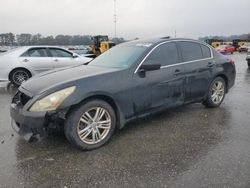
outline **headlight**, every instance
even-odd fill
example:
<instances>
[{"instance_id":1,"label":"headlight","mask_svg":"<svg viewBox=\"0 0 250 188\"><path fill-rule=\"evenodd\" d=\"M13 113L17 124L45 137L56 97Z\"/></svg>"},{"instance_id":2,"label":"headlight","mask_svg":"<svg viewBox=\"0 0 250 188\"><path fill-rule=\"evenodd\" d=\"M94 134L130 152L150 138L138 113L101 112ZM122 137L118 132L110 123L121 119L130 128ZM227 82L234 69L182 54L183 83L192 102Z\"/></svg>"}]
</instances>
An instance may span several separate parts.
<instances>
[{"instance_id":1,"label":"headlight","mask_svg":"<svg viewBox=\"0 0 250 188\"><path fill-rule=\"evenodd\" d=\"M36 101L31 107L28 111L37 112L49 111L56 110L59 105L70 95L74 92L75 88L75 86L67 88L66 88L51 94L41 99Z\"/></svg>"}]
</instances>

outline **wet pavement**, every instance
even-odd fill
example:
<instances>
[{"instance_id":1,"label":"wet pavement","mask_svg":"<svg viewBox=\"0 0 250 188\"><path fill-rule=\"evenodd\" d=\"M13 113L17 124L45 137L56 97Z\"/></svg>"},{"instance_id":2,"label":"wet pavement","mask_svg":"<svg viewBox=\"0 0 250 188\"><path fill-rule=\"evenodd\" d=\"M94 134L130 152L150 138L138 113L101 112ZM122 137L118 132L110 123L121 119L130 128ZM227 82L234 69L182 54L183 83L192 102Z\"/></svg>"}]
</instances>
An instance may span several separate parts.
<instances>
[{"instance_id":1,"label":"wet pavement","mask_svg":"<svg viewBox=\"0 0 250 188\"><path fill-rule=\"evenodd\" d=\"M48 138L36 143L28 143L15 134L10 125L9 107L11 96L16 89L11 86L0 82L0 187L188 187L192 188L201 187L250 187L250 71L245 60L246 54L237 54L230 56L236 61L237 73L236 84L229 92L220 108L214 109L208 109L199 104L194 104L167 111L130 124L120 131L116 132L109 143L99 149L88 152L83 152L76 149L69 144L63 134L53 134Z\"/></svg>"}]
</instances>

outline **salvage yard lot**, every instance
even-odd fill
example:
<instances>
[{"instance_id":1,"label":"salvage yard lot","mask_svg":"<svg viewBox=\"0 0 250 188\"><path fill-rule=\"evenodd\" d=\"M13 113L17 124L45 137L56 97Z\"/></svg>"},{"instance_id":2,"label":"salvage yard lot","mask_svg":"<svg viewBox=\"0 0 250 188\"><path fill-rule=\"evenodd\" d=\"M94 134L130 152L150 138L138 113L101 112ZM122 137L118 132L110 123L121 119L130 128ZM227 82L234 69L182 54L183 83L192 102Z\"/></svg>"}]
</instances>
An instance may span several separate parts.
<instances>
[{"instance_id":1,"label":"salvage yard lot","mask_svg":"<svg viewBox=\"0 0 250 188\"><path fill-rule=\"evenodd\" d=\"M28 143L15 134L10 125L9 106L15 88L0 82L0 187L80 187L159 187L216 187L250 187L250 149L249 145L250 139L250 122L249 118L250 112L250 71L245 60L246 54L235 54L227 57L235 59L237 73L235 86L231 90L220 107L216 109L208 109L200 104L189 105L166 111L156 115L131 123L112 137L111 141L103 147L89 152L83 152L73 148L62 134L53 134L48 138L36 143Z\"/></svg>"}]
</instances>

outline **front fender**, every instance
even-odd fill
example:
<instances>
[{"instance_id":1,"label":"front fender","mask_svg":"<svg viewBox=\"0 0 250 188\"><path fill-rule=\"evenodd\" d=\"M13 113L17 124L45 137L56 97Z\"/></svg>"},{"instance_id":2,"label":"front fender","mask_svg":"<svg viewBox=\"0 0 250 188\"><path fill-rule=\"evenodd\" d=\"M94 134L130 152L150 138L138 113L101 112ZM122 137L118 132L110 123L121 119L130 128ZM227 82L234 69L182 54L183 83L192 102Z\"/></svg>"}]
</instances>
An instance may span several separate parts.
<instances>
[{"instance_id":1,"label":"front fender","mask_svg":"<svg viewBox=\"0 0 250 188\"><path fill-rule=\"evenodd\" d=\"M100 99L105 101L111 105L114 109L117 117L117 121L118 127L119 129L123 128L126 122L124 114L122 109L119 103L116 99L115 96L108 92L102 91L95 91L84 94L85 95L72 96L68 99L73 98L73 100L67 101L62 105L62 108L65 108L66 106L70 107L69 106L73 107L83 103L88 100L91 99Z\"/></svg>"}]
</instances>

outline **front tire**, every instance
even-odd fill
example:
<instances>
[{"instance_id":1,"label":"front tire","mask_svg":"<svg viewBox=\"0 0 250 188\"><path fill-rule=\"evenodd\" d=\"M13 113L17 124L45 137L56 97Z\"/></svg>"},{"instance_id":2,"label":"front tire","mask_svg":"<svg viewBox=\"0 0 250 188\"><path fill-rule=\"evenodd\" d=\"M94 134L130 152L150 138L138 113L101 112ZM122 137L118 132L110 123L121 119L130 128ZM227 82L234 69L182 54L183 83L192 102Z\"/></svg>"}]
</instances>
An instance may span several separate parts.
<instances>
[{"instance_id":1,"label":"front tire","mask_svg":"<svg viewBox=\"0 0 250 188\"><path fill-rule=\"evenodd\" d=\"M11 72L9 78L11 83L15 85L16 86L20 86L22 83L23 82L27 80L31 77L31 73L27 70L26 69L22 69L18 68L20 69L16 69Z\"/></svg>"},{"instance_id":2,"label":"front tire","mask_svg":"<svg viewBox=\"0 0 250 188\"><path fill-rule=\"evenodd\" d=\"M250 69L250 60L248 60L248 66Z\"/></svg>"},{"instance_id":3,"label":"front tire","mask_svg":"<svg viewBox=\"0 0 250 188\"><path fill-rule=\"evenodd\" d=\"M220 106L223 101L225 97L226 91L226 85L225 80L221 77L216 77L212 82L210 85L207 96L207 98L203 103L206 107L210 108L214 108Z\"/></svg>"},{"instance_id":4,"label":"front tire","mask_svg":"<svg viewBox=\"0 0 250 188\"><path fill-rule=\"evenodd\" d=\"M115 113L112 107L106 102L102 100L96 99L87 102L72 111L69 115L65 123L64 131L65 135L69 142L80 149L85 150L90 150L98 148L107 143L114 132L116 124L116 118Z\"/></svg>"}]
</instances>

